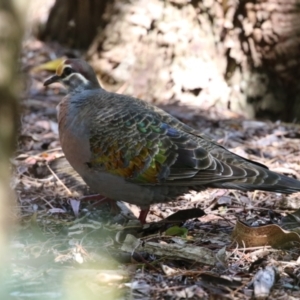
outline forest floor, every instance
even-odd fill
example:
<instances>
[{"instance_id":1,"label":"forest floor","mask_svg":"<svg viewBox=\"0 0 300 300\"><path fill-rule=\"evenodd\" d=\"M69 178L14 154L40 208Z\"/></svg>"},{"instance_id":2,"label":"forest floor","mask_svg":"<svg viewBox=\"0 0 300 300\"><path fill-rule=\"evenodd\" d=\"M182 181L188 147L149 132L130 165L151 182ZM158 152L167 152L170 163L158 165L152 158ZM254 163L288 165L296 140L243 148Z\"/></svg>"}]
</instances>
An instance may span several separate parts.
<instances>
[{"instance_id":1,"label":"forest floor","mask_svg":"<svg viewBox=\"0 0 300 300\"><path fill-rule=\"evenodd\" d=\"M300 256L299 237L296 229L300 227L298 214L289 215L299 207L299 194L286 196L281 194L262 192L246 192L210 189L199 193L192 192L176 202L153 205L147 220L148 224L141 226L136 219L138 208L120 204L120 212L112 211L109 206L98 206L92 201L76 201L83 195L90 193L80 179L64 161L58 138L58 126L56 118L56 106L66 91L58 84L44 89L43 82L51 73L44 71L37 72L34 68L69 51L57 45L46 44L34 39L29 39L23 44L22 63L25 86L21 103L22 109L21 126L16 155L12 160L14 173L12 184L17 194L18 202L17 217L19 222L11 244L11 275L6 282L12 299L249 299L253 297L254 289L266 274L272 288L270 299L300 299ZM221 112L213 107L209 110L193 107L163 103L161 107L182 121L208 135L233 152L264 164L273 170L300 179L300 125L247 120L228 112ZM61 174L59 164L63 165L70 171ZM180 211L184 213L172 217L164 221L169 216ZM244 224L254 227L254 231L249 231ZM257 228L265 228L263 234ZM81 53L72 52L76 57Z\"/></svg>"}]
</instances>

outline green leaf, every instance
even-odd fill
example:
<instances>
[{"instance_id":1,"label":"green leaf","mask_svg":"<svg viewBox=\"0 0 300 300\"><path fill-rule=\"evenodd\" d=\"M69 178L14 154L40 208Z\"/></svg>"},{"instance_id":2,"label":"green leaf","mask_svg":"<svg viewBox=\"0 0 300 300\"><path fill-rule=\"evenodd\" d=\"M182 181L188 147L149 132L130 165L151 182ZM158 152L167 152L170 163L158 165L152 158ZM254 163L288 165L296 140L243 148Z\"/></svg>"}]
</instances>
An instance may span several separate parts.
<instances>
[{"instance_id":1,"label":"green leaf","mask_svg":"<svg viewBox=\"0 0 300 300\"><path fill-rule=\"evenodd\" d=\"M169 228L165 231L165 234L168 236L178 236L186 238L187 237L188 231L186 228L177 226L174 226Z\"/></svg>"}]
</instances>

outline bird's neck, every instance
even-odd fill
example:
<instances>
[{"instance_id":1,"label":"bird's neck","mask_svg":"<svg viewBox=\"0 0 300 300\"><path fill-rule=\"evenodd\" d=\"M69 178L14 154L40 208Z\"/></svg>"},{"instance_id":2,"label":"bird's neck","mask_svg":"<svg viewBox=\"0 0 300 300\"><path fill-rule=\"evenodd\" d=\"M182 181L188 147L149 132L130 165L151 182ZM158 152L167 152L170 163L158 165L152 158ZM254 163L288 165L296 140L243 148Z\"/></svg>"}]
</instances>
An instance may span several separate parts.
<instances>
[{"instance_id":1,"label":"bird's neck","mask_svg":"<svg viewBox=\"0 0 300 300\"><path fill-rule=\"evenodd\" d=\"M85 90L99 89L101 87L96 78L93 80L88 80L83 76L80 74L71 74L73 75L65 79L64 80L63 82L66 87L67 88L69 93L76 93L81 92Z\"/></svg>"},{"instance_id":2,"label":"bird's neck","mask_svg":"<svg viewBox=\"0 0 300 300\"><path fill-rule=\"evenodd\" d=\"M69 83L67 87L68 93L73 94L80 93L86 91L94 90L95 89L99 89L101 88L99 84L97 85L91 82L81 82L77 83L74 82L70 83Z\"/></svg>"}]
</instances>

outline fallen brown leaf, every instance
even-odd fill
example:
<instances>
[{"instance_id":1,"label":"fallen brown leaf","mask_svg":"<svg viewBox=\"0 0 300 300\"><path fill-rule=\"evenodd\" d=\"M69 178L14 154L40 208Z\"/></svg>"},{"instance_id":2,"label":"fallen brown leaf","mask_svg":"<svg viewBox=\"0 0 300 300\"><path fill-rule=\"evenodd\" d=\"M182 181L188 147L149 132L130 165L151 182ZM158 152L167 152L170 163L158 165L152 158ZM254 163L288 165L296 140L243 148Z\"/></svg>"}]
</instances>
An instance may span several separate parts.
<instances>
[{"instance_id":1,"label":"fallen brown leaf","mask_svg":"<svg viewBox=\"0 0 300 300\"><path fill-rule=\"evenodd\" d=\"M250 227L246 225L239 221L238 220L232 234L232 239L237 242L239 246L250 247L265 246L269 245L275 248L280 247L286 246L287 243L294 242L300 242L300 237L297 233L293 232L286 231L281 228L277 225L273 224L260 227Z\"/></svg>"}]
</instances>

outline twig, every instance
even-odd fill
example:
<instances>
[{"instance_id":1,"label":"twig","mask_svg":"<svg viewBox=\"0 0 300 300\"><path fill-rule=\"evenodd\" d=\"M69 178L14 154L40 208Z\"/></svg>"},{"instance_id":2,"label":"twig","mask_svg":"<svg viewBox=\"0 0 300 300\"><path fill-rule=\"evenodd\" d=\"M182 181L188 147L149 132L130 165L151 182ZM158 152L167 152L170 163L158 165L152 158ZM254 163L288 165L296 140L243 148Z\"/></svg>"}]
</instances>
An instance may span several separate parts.
<instances>
[{"instance_id":1,"label":"twig","mask_svg":"<svg viewBox=\"0 0 300 300\"><path fill-rule=\"evenodd\" d=\"M67 188L67 187L59 178L55 173L50 167L47 162L46 165L48 169L55 178L64 188L71 197L72 195L71 191Z\"/></svg>"}]
</instances>

